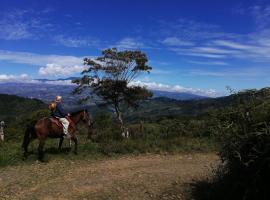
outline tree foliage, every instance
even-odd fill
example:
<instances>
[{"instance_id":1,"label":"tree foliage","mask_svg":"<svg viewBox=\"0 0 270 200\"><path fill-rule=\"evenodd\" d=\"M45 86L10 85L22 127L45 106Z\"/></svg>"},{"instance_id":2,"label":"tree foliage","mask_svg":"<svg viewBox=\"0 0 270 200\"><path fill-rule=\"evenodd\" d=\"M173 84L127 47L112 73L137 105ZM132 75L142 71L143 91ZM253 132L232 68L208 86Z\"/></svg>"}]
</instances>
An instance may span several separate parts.
<instances>
[{"instance_id":1,"label":"tree foliage","mask_svg":"<svg viewBox=\"0 0 270 200\"><path fill-rule=\"evenodd\" d=\"M93 94L97 96L102 99L105 104L112 106L122 127L123 127L123 119L122 114L121 105L125 104L132 107L137 107L139 101L147 99L153 94L144 87L132 85L132 81L133 81L143 72L150 72L152 68L146 64L148 60L146 54L140 51L119 51L115 48L103 50L101 56L94 59L90 58L85 58L84 63L88 68L82 72L82 77L73 81L79 86L75 89L75 93L81 93L87 90L87 95L86 99L89 99Z\"/></svg>"},{"instance_id":2,"label":"tree foliage","mask_svg":"<svg viewBox=\"0 0 270 200\"><path fill-rule=\"evenodd\" d=\"M269 123L270 115L270 92L269 87L261 90L248 90L237 93L233 95L235 99L234 103L230 106L218 111L216 131L219 132L222 146L220 153L221 158L224 164L218 172L217 188L219 196L213 199L245 199L249 200L258 199L270 199L270 194L269 190L270 170L270 121Z\"/></svg>"}]
</instances>

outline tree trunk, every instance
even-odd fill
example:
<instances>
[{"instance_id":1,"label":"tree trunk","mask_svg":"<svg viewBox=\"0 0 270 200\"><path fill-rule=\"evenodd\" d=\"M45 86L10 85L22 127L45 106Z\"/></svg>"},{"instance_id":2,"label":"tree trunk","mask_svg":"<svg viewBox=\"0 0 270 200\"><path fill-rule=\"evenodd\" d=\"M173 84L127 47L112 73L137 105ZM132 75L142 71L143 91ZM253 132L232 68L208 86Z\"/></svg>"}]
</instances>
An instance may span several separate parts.
<instances>
[{"instance_id":1,"label":"tree trunk","mask_svg":"<svg viewBox=\"0 0 270 200\"><path fill-rule=\"evenodd\" d=\"M128 131L126 127L125 128L124 124L121 111L120 111L118 106L116 105L115 104L115 109L118 121L119 121L121 129L121 134L122 136L127 138L128 136Z\"/></svg>"}]
</instances>

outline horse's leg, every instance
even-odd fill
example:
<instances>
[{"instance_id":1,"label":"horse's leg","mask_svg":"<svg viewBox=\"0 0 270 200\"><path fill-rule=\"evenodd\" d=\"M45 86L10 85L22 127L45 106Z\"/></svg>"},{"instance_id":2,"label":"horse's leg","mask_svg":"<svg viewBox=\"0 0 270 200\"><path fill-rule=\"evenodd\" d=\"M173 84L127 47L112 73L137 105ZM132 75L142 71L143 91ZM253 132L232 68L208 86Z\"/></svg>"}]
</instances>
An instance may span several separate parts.
<instances>
[{"instance_id":1,"label":"horse's leg","mask_svg":"<svg viewBox=\"0 0 270 200\"><path fill-rule=\"evenodd\" d=\"M69 148L72 148L72 141L73 140L69 139Z\"/></svg>"},{"instance_id":2,"label":"horse's leg","mask_svg":"<svg viewBox=\"0 0 270 200\"><path fill-rule=\"evenodd\" d=\"M33 126L28 126L26 130L25 131L24 137L23 140L22 147L24 150L24 158L27 158L28 154L28 146L31 141L31 139L32 141L35 134L35 131Z\"/></svg>"},{"instance_id":3,"label":"horse's leg","mask_svg":"<svg viewBox=\"0 0 270 200\"><path fill-rule=\"evenodd\" d=\"M43 162L44 160L43 161L44 155L43 148L45 143L45 139L41 139L39 140L38 153L38 159Z\"/></svg>"},{"instance_id":4,"label":"horse's leg","mask_svg":"<svg viewBox=\"0 0 270 200\"><path fill-rule=\"evenodd\" d=\"M24 145L23 149L24 147L24 154L23 155L25 160L27 158L29 153L28 148L28 147L30 143L34 138L30 137L29 140L25 141Z\"/></svg>"},{"instance_id":5,"label":"horse's leg","mask_svg":"<svg viewBox=\"0 0 270 200\"><path fill-rule=\"evenodd\" d=\"M75 144L74 149L74 154L77 154L77 145L78 141L76 136L72 136L74 137L71 137L71 139L74 143Z\"/></svg>"},{"instance_id":6,"label":"horse's leg","mask_svg":"<svg viewBox=\"0 0 270 200\"><path fill-rule=\"evenodd\" d=\"M58 151L62 150L61 149L64 138L62 136L59 141Z\"/></svg>"}]
</instances>

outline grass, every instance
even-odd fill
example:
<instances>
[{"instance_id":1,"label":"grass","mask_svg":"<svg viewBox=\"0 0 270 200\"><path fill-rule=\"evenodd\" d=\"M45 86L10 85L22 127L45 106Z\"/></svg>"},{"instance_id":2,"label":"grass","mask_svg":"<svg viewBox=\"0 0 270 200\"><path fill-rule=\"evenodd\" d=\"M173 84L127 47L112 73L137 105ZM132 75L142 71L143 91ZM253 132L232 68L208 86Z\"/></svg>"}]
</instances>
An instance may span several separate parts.
<instances>
[{"instance_id":1,"label":"grass","mask_svg":"<svg viewBox=\"0 0 270 200\"><path fill-rule=\"evenodd\" d=\"M45 146L45 160L49 161L50 160L84 160L88 159L91 160L101 158L130 154L159 153L168 153L191 152L210 152L217 151L218 147L217 142L213 139L205 137L201 138L183 137L168 139L147 138L143 139L133 139L113 140L109 140L98 143L95 143L87 140L83 136L79 137L78 155L75 155L69 148L69 141L65 140L63 144L63 149L59 152L57 149L59 140L55 139L47 139ZM0 144L0 167L19 164L29 164L35 162L37 159L37 151L38 141L36 140L29 145L29 150L31 153L26 160L23 160L23 152L21 148L21 142L17 141L8 141Z\"/></svg>"}]
</instances>

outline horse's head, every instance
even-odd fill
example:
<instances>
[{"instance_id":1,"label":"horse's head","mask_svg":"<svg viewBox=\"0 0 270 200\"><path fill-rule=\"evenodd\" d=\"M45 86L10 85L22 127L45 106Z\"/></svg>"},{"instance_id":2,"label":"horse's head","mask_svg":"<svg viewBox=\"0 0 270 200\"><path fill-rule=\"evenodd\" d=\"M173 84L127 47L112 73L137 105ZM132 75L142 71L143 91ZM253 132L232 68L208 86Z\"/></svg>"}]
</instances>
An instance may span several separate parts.
<instances>
[{"instance_id":1,"label":"horse's head","mask_svg":"<svg viewBox=\"0 0 270 200\"><path fill-rule=\"evenodd\" d=\"M93 121L92 118L86 109L81 112L83 112L82 115L81 121L82 120L85 124L86 122L89 127L92 126Z\"/></svg>"},{"instance_id":2,"label":"horse's head","mask_svg":"<svg viewBox=\"0 0 270 200\"><path fill-rule=\"evenodd\" d=\"M76 124L80 122L81 121L89 126L89 127L92 126L93 122L92 118L86 109L73 113L71 113L71 117L72 121Z\"/></svg>"},{"instance_id":3,"label":"horse's head","mask_svg":"<svg viewBox=\"0 0 270 200\"><path fill-rule=\"evenodd\" d=\"M88 129L88 135L91 135L93 131L93 120L91 116L86 109L83 110L73 113L72 112L70 117L73 122L75 125L81 121L87 125Z\"/></svg>"}]
</instances>

